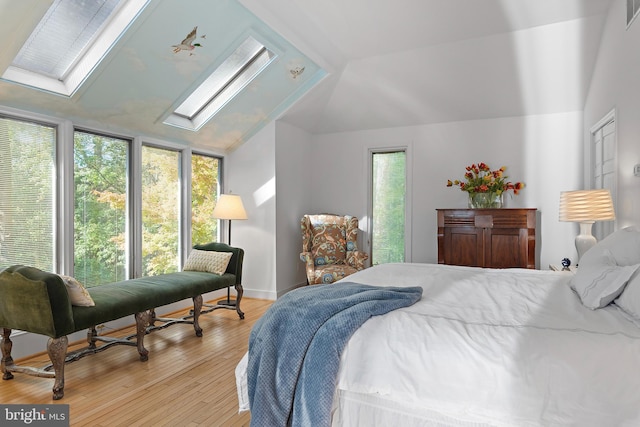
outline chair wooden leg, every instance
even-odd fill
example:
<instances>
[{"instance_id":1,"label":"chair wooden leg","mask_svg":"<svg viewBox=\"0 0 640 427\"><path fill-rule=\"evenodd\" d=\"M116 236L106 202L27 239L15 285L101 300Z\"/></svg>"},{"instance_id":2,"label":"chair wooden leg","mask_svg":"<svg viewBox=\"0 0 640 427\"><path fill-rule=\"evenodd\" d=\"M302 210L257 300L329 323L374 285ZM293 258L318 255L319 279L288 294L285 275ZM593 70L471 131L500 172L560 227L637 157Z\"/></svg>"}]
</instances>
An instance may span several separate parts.
<instances>
[{"instance_id":1,"label":"chair wooden leg","mask_svg":"<svg viewBox=\"0 0 640 427\"><path fill-rule=\"evenodd\" d=\"M236 310L240 318L240 319L244 319L244 312L240 309L240 305L243 294L243 288L241 284L236 284L235 287L237 293L236 306Z\"/></svg>"},{"instance_id":2,"label":"chair wooden leg","mask_svg":"<svg viewBox=\"0 0 640 427\"><path fill-rule=\"evenodd\" d=\"M59 338L51 338L48 340L47 349L48 354L53 366L55 377L53 392L53 400L60 400L64 395L64 371L65 361L68 345L68 340L67 335Z\"/></svg>"}]
</instances>

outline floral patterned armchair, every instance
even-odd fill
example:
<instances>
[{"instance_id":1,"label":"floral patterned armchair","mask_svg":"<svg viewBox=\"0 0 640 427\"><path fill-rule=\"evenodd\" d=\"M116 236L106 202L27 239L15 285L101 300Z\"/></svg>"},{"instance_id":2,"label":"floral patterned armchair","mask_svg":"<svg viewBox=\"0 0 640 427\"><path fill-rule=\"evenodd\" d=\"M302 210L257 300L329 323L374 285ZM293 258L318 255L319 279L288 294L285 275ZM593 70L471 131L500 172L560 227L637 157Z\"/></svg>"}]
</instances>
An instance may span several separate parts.
<instances>
[{"instance_id":1,"label":"floral patterned armchair","mask_svg":"<svg viewBox=\"0 0 640 427\"><path fill-rule=\"evenodd\" d=\"M342 216L327 214L305 215L301 221L303 248L299 258L306 264L307 279L309 284L332 283L364 268L364 261L368 259L368 254L357 250L358 218L351 216Z\"/></svg>"}]
</instances>

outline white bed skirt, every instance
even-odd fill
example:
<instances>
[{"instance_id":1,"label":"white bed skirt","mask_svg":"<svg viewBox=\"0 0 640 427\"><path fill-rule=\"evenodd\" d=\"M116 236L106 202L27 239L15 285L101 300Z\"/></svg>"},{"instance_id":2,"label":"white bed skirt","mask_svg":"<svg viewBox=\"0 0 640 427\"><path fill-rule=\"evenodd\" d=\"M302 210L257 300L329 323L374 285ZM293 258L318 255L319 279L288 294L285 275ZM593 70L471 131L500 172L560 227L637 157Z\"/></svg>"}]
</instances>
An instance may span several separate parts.
<instances>
[{"instance_id":1,"label":"white bed skirt","mask_svg":"<svg viewBox=\"0 0 640 427\"><path fill-rule=\"evenodd\" d=\"M454 419L434 411L409 406L386 400L378 396L358 393L341 390L336 390L332 411L332 427L351 427L355 426L386 427L393 425L401 425L405 427L486 427L491 425L467 420ZM239 412L244 412L250 409L249 405L247 383L247 373L248 353L245 353L235 370L239 407Z\"/></svg>"},{"instance_id":2,"label":"white bed skirt","mask_svg":"<svg viewBox=\"0 0 640 427\"><path fill-rule=\"evenodd\" d=\"M338 389L334 401L334 407L332 411L332 427L352 427L356 426L379 427L395 426L412 427L487 427L496 425L448 417L436 411L405 405L387 400L377 395L356 393Z\"/></svg>"}]
</instances>

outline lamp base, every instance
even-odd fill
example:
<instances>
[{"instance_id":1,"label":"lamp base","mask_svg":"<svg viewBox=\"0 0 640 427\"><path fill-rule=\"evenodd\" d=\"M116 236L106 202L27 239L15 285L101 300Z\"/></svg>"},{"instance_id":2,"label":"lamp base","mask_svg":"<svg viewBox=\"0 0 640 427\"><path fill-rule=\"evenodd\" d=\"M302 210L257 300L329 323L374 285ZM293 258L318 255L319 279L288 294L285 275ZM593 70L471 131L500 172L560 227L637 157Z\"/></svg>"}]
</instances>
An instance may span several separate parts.
<instances>
[{"instance_id":1,"label":"lamp base","mask_svg":"<svg viewBox=\"0 0 640 427\"><path fill-rule=\"evenodd\" d=\"M227 299L220 300L216 303L219 305L230 306L236 306L236 300L227 298Z\"/></svg>"},{"instance_id":2,"label":"lamp base","mask_svg":"<svg viewBox=\"0 0 640 427\"><path fill-rule=\"evenodd\" d=\"M596 238L592 235L591 231L593 222L580 222L580 233L575 239L575 243L578 254L578 260L580 260L585 252L586 252L597 243Z\"/></svg>"}]
</instances>

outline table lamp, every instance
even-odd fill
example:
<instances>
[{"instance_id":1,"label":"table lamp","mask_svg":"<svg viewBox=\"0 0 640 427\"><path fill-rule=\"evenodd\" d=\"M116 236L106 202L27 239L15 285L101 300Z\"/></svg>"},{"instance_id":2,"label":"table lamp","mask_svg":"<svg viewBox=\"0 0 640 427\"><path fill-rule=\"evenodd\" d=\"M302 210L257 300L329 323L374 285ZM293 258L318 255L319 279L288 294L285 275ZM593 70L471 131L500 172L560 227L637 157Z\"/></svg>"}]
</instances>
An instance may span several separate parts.
<instances>
[{"instance_id":1,"label":"table lamp","mask_svg":"<svg viewBox=\"0 0 640 427\"><path fill-rule=\"evenodd\" d=\"M594 190L587 190L567 191L561 192L560 198L559 221L579 222L580 226L580 233L576 236L575 241L576 248L578 252L578 259L580 259L585 252L596 244L596 239L592 234L592 226L595 221L606 221L615 219L615 214L612 199L609 190L605 189L598 189Z\"/></svg>"}]
</instances>

